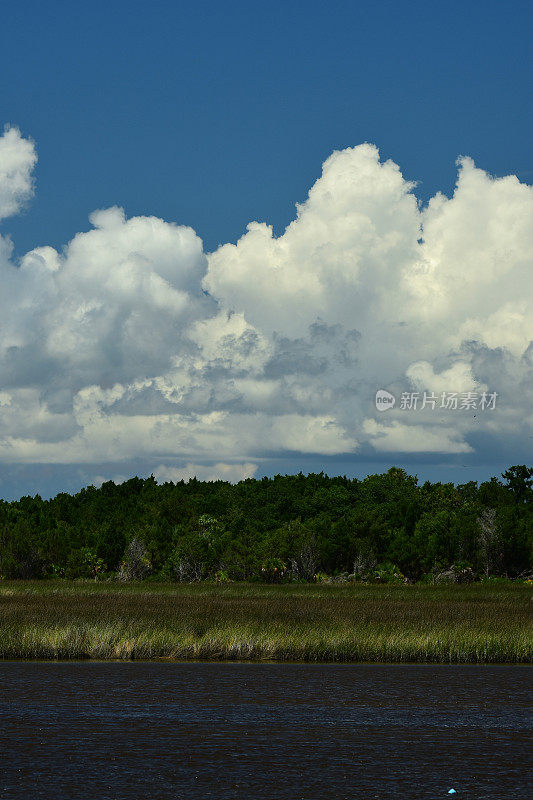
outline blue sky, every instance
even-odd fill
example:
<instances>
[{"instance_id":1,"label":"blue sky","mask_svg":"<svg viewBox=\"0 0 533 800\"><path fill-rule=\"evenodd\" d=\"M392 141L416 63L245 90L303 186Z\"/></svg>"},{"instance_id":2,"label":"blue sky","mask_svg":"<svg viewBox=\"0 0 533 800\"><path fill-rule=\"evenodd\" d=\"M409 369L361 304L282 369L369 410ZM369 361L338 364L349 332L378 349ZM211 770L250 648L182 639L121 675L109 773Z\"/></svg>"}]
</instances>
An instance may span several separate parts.
<instances>
[{"instance_id":1,"label":"blue sky","mask_svg":"<svg viewBox=\"0 0 533 800\"><path fill-rule=\"evenodd\" d=\"M0 104L2 120L17 125L38 144L37 194L26 214L8 224L19 253L46 242L59 248L87 226L87 216L95 207L123 205L128 215L151 214L193 226L209 250L241 236L249 219L268 220L280 233L293 216L294 202L303 200L330 151L369 141L378 145L383 157L395 159L408 179L419 181L418 195L424 200L439 190L451 193L456 178L455 159L467 154L493 175L518 174L530 183L533 176L531 36L533 13L530 3L407 2L203 3L158 2L151 5L134 1L126 3L21 2L4 5L0 38L3 65Z\"/></svg>"},{"instance_id":2,"label":"blue sky","mask_svg":"<svg viewBox=\"0 0 533 800\"><path fill-rule=\"evenodd\" d=\"M0 233L14 242L9 269L17 270L25 254L39 246L62 250L78 233L90 231L89 213L113 206L123 207L126 219L147 216L192 227L203 242L203 253L218 253L204 279L205 256L199 254L194 276L169 282L198 300L200 282L220 310L241 315L252 328L208 334L209 342L255 336L265 339L260 388L248 382L258 379L258 361L233 364L229 384L211 386L211 401L199 401L206 414L263 414L257 397L279 377L288 352L329 360L325 343L310 331L316 320L374 339L381 357L388 349L354 311L353 325L341 300L303 301L302 328L292 326L289 312L274 296L269 317L252 294L255 260L264 265L267 255L249 239L237 259L243 284L235 283L235 257L218 246L239 241L251 221L268 222L278 237L295 217L295 203L304 203L331 152L370 142L400 167L404 180L418 182L414 194L424 204L440 191L451 198L457 178L456 158L467 155L489 176L515 175L523 185L533 183L531 5L526 3L290 3L142 3L134 1L85 4L21 2L3 7L1 29L0 123L18 127L22 140L32 139L39 159L33 170L34 188L0 224ZM211 460L199 427L182 435L175 457L159 448L125 446L118 433L116 454L89 445L90 458L65 443L65 457L39 446L48 436L20 428L20 440L41 443L0 454L0 495L69 490L88 482L161 468L161 474L180 476L192 464L215 476L208 463L239 465L228 477L305 469L358 474L400 464L423 476L453 480L482 478L527 457L530 426L517 432L518 442L503 433L512 422L503 416L497 435L493 422L481 431L462 429L460 438L443 439L442 450L407 447L398 430L372 427L367 406L345 404L329 418L311 394L333 385L337 398L353 392L365 400L376 381L398 392L414 388L412 364L432 364L429 376L455 376L457 388L501 390L499 375L529 398L531 371L526 357L530 306L518 308L520 297L510 296L483 321L480 308L465 308L460 317L440 315L441 330L460 329L463 336L429 352L406 341L401 352L402 372L395 373L385 357L380 372L369 376L364 363L376 356L371 347L354 357L353 366L312 386L307 366L282 375L292 394L273 414L277 433L269 446L250 431L250 449L213 443ZM49 373L33 382L7 371L0 390L7 392L3 409L41 409L45 428L84 426L67 410L94 385L107 392L117 382L126 394L94 401L104 413L133 417L143 397L142 414L169 414L170 382L181 388L193 379L168 373L192 346L187 333L178 349L166 352L157 371L128 368L135 356L109 343L111 326L122 335L139 315L151 331L153 312L135 304L126 324L123 298L99 348L77 362L64 342L58 350L59 319L84 297L93 309L106 300L92 295L87 281L70 288L39 313L46 322L33 329L22 311L12 330L27 330L26 350L12 337L26 366L37 363ZM509 262L523 283L522 298L530 302L529 199L516 193L517 231L484 255L485 264L517 250ZM514 207L504 184L484 189L477 177L465 178L464 202L491 209L480 223L480 233L493 230L502 208ZM365 158L357 153L332 169L328 191L335 193L345 171L365 169ZM296 270L296 244L283 274L292 275L294 298L314 274ZM35 307L45 284L16 289L20 308ZM301 447L296 433L289 447L282 444L291 414L306 420ZM336 433L314 451L306 437L317 421ZM166 396L155 400L138 382L164 379ZM471 264L463 231L448 248ZM220 349L204 369L204 389L221 362ZM49 335L52 345L29 355L31 342ZM458 203L458 215L430 221L437 232L462 214ZM167 324L181 334L192 319L173 318ZM435 263L441 234L437 233L426 263ZM197 313L196 321L214 318L215 306ZM0 437L21 425L9 417ZM448 266L442 265L443 281L455 286ZM334 261L357 258L352 246ZM86 368L89 359L103 363L100 371ZM80 326L68 335L94 337ZM529 412L516 405L517 418L526 420ZM514 336L493 333L513 325ZM346 421L350 414L359 421L352 430ZM494 294L502 296L502 288L494 278ZM80 258L91 259L88 242ZM393 203L384 215L399 214ZM423 428L431 441L431 420ZM229 425L224 441L235 437Z\"/></svg>"}]
</instances>

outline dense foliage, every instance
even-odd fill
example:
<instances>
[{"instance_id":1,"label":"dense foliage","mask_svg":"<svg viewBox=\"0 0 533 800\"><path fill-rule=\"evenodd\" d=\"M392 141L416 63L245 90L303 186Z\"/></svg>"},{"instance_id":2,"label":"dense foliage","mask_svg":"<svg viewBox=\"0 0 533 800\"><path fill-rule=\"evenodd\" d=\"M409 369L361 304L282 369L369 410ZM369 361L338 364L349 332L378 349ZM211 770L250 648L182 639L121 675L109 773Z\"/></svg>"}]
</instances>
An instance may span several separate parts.
<instances>
[{"instance_id":1,"label":"dense foliage","mask_svg":"<svg viewBox=\"0 0 533 800\"><path fill-rule=\"evenodd\" d=\"M524 577L532 570L533 514L533 468L513 466L501 476L480 484L423 483L397 468L361 480L315 474L244 480L234 486L224 481L157 484L154 478L134 478L119 485L107 481L98 489L91 486L74 495L60 494L51 500L26 496L15 502L0 501L0 576L4 578L85 577L133 580L154 576L190 582L204 579L276 582L292 580L325 580L327 575L384 581L451 579L462 580L491 576Z\"/></svg>"}]
</instances>

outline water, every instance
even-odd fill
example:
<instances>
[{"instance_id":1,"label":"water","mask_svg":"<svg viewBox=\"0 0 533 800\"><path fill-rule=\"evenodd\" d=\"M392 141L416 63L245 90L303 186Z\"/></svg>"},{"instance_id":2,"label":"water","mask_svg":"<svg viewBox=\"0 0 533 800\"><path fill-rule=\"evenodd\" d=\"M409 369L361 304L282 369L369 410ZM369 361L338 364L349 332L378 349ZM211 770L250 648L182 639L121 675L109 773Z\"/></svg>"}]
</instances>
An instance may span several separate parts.
<instances>
[{"instance_id":1,"label":"water","mask_svg":"<svg viewBox=\"0 0 533 800\"><path fill-rule=\"evenodd\" d=\"M457 798L493 798L503 800L533 797L533 784L528 777L531 722L528 706L531 671L528 667L499 667L157 663L54 663L0 662L0 798L101 800L187 798L295 800L359 798L444 798L453 787Z\"/></svg>"}]
</instances>

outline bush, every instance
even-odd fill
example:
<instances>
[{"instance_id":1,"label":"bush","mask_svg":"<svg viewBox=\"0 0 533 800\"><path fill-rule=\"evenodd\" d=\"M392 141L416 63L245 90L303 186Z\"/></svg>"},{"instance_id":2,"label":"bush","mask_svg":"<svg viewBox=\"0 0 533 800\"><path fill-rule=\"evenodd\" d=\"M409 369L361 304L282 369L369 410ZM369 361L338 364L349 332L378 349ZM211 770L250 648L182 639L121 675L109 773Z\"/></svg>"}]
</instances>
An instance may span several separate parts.
<instances>
[{"instance_id":1,"label":"bush","mask_svg":"<svg viewBox=\"0 0 533 800\"><path fill-rule=\"evenodd\" d=\"M475 579L475 575L470 565L459 562L448 569L434 576L434 582L437 583L461 583L459 584L472 583Z\"/></svg>"},{"instance_id":2,"label":"bush","mask_svg":"<svg viewBox=\"0 0 533 800\"><path fill-rule=\"evenodd\" d=\"M281 558L267 558L262 564L261 569L261 580L267 583L279 583L286 579L288 574L287 567L285 563Z\"/></svg>"},{"instance_id":3,"label":"bush","mask_svg":"<svg viewBox=\"0 0 533 800\"><path fill-rule=\"evenodd\" d=\"M409 582L407 578L404 576L396 565L390 562L386 562L379 565L372 575L372 580L375 582L391 584L404 584Z\"/></svg>"}]
</instances>

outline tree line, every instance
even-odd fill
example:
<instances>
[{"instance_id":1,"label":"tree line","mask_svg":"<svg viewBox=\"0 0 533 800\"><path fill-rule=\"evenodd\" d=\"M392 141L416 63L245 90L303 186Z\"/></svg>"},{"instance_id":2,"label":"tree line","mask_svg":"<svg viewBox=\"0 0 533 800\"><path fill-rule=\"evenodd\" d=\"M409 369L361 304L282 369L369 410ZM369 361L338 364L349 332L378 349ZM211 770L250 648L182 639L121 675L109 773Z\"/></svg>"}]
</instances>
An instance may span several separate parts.
<instances>
[{"instance_id":1,"label":"tree line","mask_svg":"<svg viewBox=\"0 0 533 800\"><path fill-rule=\"evenodd\" d=\"M532 573L533 515L533 468L517 465L483 483L422 483L398 467L360 480L313 473L244 480L238 483L191 481L158 485L154 478L134 478L118 485L110 481L97 488L90 486L73 495L62 493L51 499L27 496L12 502L0 501L0 579L70 578L137 580L148 578L190 582L203 580L268 582L332 580L408 581L469 580L494 577L527 578Z\"/></svg>"}]
</instances>

